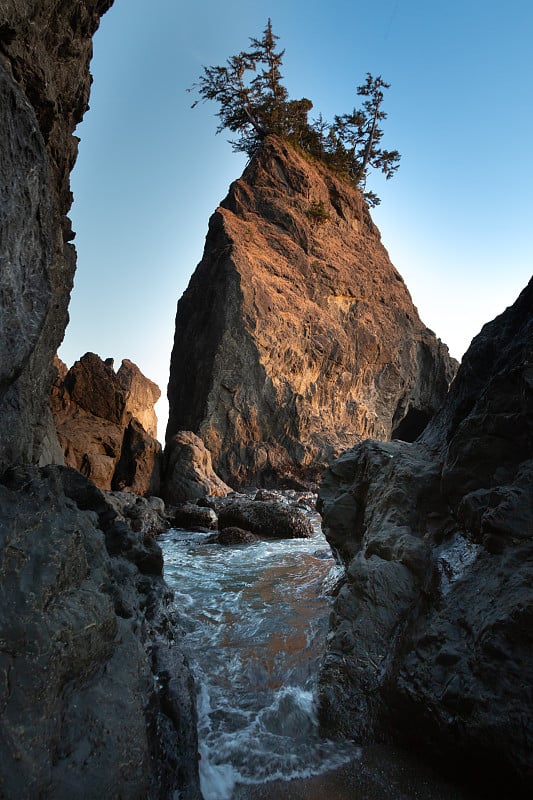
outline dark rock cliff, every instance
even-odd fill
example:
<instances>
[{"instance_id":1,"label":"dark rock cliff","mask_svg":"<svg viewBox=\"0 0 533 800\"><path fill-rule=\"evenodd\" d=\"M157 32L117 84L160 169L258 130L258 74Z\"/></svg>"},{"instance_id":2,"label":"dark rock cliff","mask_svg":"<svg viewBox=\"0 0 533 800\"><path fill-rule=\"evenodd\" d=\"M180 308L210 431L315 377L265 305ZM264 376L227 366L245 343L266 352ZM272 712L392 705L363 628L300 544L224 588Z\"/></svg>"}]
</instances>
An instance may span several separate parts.
<instances>
[{"instance_id":1,"label":"dark rock cliff","mask_svg":"<svg viewBox=\"0 0 533 800\"><path fill-rule=\"evenodd\" d=\"M484 782L487 796L507 797L530 796L533 788L533 455L533 280L511 307L480 331L464 358L445 405L416 443L368 441L347 452L325 472L319 498L326 536L347 567L346 581L336 601L327 651L320 677L322 726L328 734L345 734L361 742L395 738L425 751L440 764L477 784Z\"/></svg>"},{"instance_id":2,"label":"dark rock cliff","mask_svg":"<svg viewBox=\"0 0 533 800\"><path fill-rule=\"evenodd\" d=\"M168 393L170 409L167 441L181 428L198 433L212 454L214 470L230 485L279 483L288 478L316 480L325 464L356 441L369 436L386 439L397 435L409 440L417 436L442 402L455 369L446 347L421 322L403 280L392 265L360 194L318 163L309 161L276 137L269 137L210 220L204 255L178 305Z\"/></svg>"},{"instance_id":3,"label":"dark rock cliff","mask_svg":"<svg viewBox=\"0 0 533 800\"><path fill-rule=\"evenodd\" d=\"M57 375L52 391L51 400L52 414L66 465L76 468L92 480L100 488L106 490L116 489L132 491L139 495L159 495L160 489L161 445L156 441L157 423L154 406L160 395L157 385L144 376L136 365L125 359L116 373L111 359L102 360L95 353L87 353L69 369L57 357L54 363Z\"/></svg>"},{"instance_id":4,"label":"dark rock cliff","mask_svg":"<svg viewBox=\"0 0 533 800\"><path fill-rule=\"evenodd\" d=\"M0 351L2 355L0 370L0 413L2 420L0 439L0 472L11 463L53 461L57 448L49 407L49 390L52 378L52 360L62 340L68 319L67 309L75 270L75 251L70 242L74 237L67 214L72 201L68 176L76 160L78 139L72 134L87 107L90 85L89 63L92 53L92 38L101 16L112 4L112 0L76 0L70 3L4 0L0 22L0 127L2 134L0 161L0 183L9 189L0 195Z\"/></svg>"},{"instance_id":5,"label":"dark rock cliff","mask_svg":"<svg viewBox=\"0 0 533 800\"><path fill-rule=\"evenodd\" d=\"M0 773L0 797L13 800L25 797L61 800L82 797L88 800L117 797L157 800L172 797L179 786L185 798L198 799L196 718L190 674L177 642L181 629L169 590L161 578L162 558L159 546L118 519L111 502L86 478L68 467L20 467L6 472L0 484Z\"/></svg>"},{"instance_id":6,"label":"dark rock cliff","mask_svg":"<svg viewBox=\"0 0 533 800\"><path fill-rule=\"evenodd\" d=\"M161 549L134 526L118 518L113 506L89 479L67 466L36 466L63 459L49 410L54 356L64 335L75 264L73 235L67 213L72 202L68 177L76 159L77 139L72 134L88 105L92 36L112 0L0 0L0 684L0 796L6 800L121 797L160 800L173 797L199 798L193 681L180 647L180 627L162 576ZM123 385L122 396L131 395L131 385Z\"/></svg>"}]
</instances>

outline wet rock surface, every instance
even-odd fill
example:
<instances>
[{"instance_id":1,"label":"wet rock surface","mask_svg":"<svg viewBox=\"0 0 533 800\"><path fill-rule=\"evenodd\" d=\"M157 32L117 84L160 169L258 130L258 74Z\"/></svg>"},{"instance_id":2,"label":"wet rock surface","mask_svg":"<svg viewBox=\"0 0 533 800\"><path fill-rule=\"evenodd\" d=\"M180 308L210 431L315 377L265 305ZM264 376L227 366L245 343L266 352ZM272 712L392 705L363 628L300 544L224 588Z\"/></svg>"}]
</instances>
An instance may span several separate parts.
<instances>
[{"instance_id":1,"label":"wet rock surface","mask_svg":"<svg viewBox=\"0 0 533 800\"><path fill-rule=\"evenodd\" d=\"M222 545L249 544L258 541L259 537L247 530L236 527L226 527L210 539L210 542Z\"/></svg>"},{"instance_id":2,"label":"wet rock surface","mask_svg":"<svg viewBox=\"0 0 533 800\"><path fill-rule=\"evenodd\" d=\"M241 528L261 538L310 538L312 534L312 526L310 520L301 510L279 500L257 500L244 497L233 499L222 507L218 513L218 527L222 531L227 528Z\"/></svg>"},{"instance_id":3,"label":"wet rock surface","mask_svg":"<svg viewBox=\"0 0 533 800\"><path fill-rule=\"evenodd\" d=\"M178 306L168 394L170 410L167 443L182 428L198 434L212 454L214 470L235 489L251 486L297 486L318 480L325 464L362 437L415 439L442 402L456 367L446 348L420 320L404 282L392 264L359 193L319 164L303 157L276 137L269 137L211 218L204 254ZM309 211L319 202L325 211L325 221L318 225Z\"/></svg>"},{"instance_id":4,"label":"wet rock surface","mask_svg":"<svg viewBox=\"0 0 533 800\"><path fill-rule=\"evenodd\" d=\"M196 720L191 688L192 679L179 645L180 624L171 602L171 594L161 578L162 558L158 545L120 520L105 495L83 476L66 467L26 468L8 470L0 487L0 701L2 708L0 744L0 795L10 800L22 797L66 798L77 797L171 798L175 789L181 786L185 797L200 798L196 772Z\"/></svg>"},{"instance_id":5,"label":"wet rock surface","mask_svg":"<svg viewBox=\"0 0 533 800\"><path fill-rule=\"evenodd\" d=\"M346 581L336 600L327 653L320 673L321 719L325 733L347 735L361 742L395 738L429 754L442 768L474 783L482 779L486 796L528 796L533 788L533 708L530 688L533 681L533 281L512 307L484 327L465 356L447 402L416 443L367 441L345 454L326 471L319 498L326 537L347 566Z\"/></svg>"},{"instance_id":6,"label":"wet rock surface","mask_svg":"<svg viewBox=\"0 0 533 800\"><path fill-rule=\"evenodd\" d=\"M178 506L166 505L166 511L167 517L172 527L195 531L202 531L216 529L218 524L217 514L212 508L202 507L192 503L185 503Z\"/></svg>"}]
</instances>

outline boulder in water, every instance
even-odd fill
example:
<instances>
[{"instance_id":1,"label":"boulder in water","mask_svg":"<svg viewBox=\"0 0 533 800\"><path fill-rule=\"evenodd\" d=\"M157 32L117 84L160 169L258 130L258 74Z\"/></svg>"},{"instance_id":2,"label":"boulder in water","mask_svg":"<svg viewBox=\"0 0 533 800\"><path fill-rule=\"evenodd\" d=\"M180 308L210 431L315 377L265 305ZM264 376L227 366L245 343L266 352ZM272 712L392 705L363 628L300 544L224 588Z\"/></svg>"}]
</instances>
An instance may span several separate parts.
<instances>
[{"instance_id":1,"label":"boulder in water","mask_svg":"<svg viewBox=\"0 0 533 800\"><path fill-rule=\"evenodd\" d=\"M260 500L253 500L246 498L239 498L223 506L219 512L218 525L220 530L230 527L239 527L251 532L261 538L310 538L313 534L312 525L308 518L300 509L292 507L280 501Z\"/></svg>"},{"instance_id":2,"label":"boulder in water","mask_svg":"<svg viewBox=\"0 0 533 800\"><path fill-rule=\"evenodd\" d=\"M247 544L259 541L260 537L252 533L248 530L236 527L228 527L223 529L217 534L210 539L211 542L223 545Z\"/></svg>"}]
</instances>

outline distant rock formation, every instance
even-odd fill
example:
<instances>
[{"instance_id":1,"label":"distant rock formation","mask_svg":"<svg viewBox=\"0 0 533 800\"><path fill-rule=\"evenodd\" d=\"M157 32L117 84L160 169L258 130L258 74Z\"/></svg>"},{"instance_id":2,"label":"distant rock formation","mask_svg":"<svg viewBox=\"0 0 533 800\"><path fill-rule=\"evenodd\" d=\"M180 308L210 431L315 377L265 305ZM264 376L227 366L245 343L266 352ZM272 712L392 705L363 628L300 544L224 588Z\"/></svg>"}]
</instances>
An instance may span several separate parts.
<instances>
[{"instance_id":1,"label":"distant rock formation","mask_svg":"<svg viewBox=\"0 0 533 800\"><path fill-rule=\"evenodd\" d=\"M466 353L446 403L416 443L368 441L347 452L326 471L319 497L326 536L347 567L346 581L337 598L320 682L322 727L329 736L341 733L360 742L395 738L427 751L442 767L490 784L491 796L530 797L533 790L533 461L533 280L512 307L483 328Z\"/></svg>"},{"instance_id":2,"label":"distant rock formation","mask_svg":"<svg viewBox=\"0 0 533 800\"><path fill-rule=\"evenodd\" d=\"M112 359L103 360L94 353L87 353L69 369L56 357L57 377L52 389L51 408L60 444L63 450L65 464L77 469L92 480L101 489L129 490L141 495L160 494L161 445L156 440L157 421L154 406L160 395L160 389L140 372L137 366L128 360L123 360L118 372L114 371Z\"/></svg>"},{"instance_id":3,"label":"distant rock formation","mask_svg":"<svg viewBox=\"0 0 533 800\"><path fill-rule=\"evenodd\" d=\"M145 377L136 365L128 359L124 359L117 373L117 378L124 392L126 413L131 415L153 439L157 439L157 418L154 407L161 394L159 387L153 382Z\"/></svg>"},{"instance_id":4,"label":"distant rock formation","mask_svg":"<svg viewBox=\"0 0 533 800\"><path fill-rule=\"evenodd\" d=\"M170 441L178 430L191 430L200 436L212 454L214 470L231 486L280 484L288 478L316 481L326 463L364 437L415 439L442 402L456 367L446 348L421 322L404 282L391 263L359 192L318 163L304 156L271 135L211 218L204 255L178 305L168 393L170 410L166 439Z\"/></svg>"}]
</instances>

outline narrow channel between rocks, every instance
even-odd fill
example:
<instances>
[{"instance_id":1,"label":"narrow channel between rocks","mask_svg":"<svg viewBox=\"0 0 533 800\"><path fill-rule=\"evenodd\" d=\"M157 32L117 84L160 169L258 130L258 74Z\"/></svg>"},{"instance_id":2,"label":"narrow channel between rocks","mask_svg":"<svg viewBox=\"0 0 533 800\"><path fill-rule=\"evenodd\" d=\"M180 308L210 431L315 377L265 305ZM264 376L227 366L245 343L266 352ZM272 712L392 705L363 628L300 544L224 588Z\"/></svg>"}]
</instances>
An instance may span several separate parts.
<instances>
[{"instance_id":1,"label":"narrow channel between rocks","mask_svg":"<svg viewBox=\"0 0 533 800\"><path fill-rule=\"evenodd\" d=\"M176 605L183 615L187 632L184 643L196 680L198 695L201 788L206 800L229 800L237 784L253 785L273 780L309 777L347 762L359 752L351 743L325 742L318 734L315 691L317 669L325 645L331 600L329 589L340 571L320 530L319 516L310 512L313 522L313 536L309 539L260 540L246 545L223 546L209 542L209 535L173 529L159 539L164 552L166 581L175 592Z\"/></svg>"},{"instance_id":2,"label":"narrow channel between rocks","mask_svg":"<svg viewBox=\"0 0 533 800\"><path fill-rule=\"evenodd\" d=\"M175 592L175 604L187 632L183 644L196 679L201 787L205 800L270 800L281 796L298 800L329 800L407 798L459 800L467 796L400 751L384 748L358 748L352 742L326 741L319 736L316 709L316 676L326 641L333 589L342 574L321 531L318 514L308 511L314 529L311 539L276 539L226 546L210 542L211 535L172 528L159 539L165 557L165 580Z\"/></svg>"}]
</instances>

